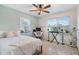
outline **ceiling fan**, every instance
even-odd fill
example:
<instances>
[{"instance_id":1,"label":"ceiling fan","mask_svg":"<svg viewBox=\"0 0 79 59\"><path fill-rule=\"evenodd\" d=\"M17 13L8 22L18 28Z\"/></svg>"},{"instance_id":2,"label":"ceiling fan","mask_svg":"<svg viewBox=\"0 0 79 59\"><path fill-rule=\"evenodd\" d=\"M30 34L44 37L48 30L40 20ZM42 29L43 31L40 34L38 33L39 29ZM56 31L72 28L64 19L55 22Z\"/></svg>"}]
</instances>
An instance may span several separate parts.
<instances>
[{"instance_id":1,"label":"ceiling fan","mask_svg":"<svg viewBox=\"0 0 79 59\"><path fill-rule=\"evenodd\" d=\"M38 16L39 15L43 12L48 13L50 13L47 9L51 7L51 5L46 5L46 6L43 4L39 4L35 5L37 4L31 4L37 9L31 10L29 11L32 12L36 12L34 11L38 12Z\"/></svg>"}]
</instances>

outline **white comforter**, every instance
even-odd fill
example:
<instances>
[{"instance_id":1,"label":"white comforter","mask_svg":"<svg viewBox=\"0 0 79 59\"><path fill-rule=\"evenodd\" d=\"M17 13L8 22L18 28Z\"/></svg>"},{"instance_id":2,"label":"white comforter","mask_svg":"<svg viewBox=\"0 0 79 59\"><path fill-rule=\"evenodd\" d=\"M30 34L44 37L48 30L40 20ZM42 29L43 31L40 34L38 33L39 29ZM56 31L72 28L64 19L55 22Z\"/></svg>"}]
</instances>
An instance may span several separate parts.
<instances>
[{"instance_id":1,"label":"white comforter","mask_svg":"<svg viewBox=\"0 0 79 59\"><path fill-rule=\"evenodd\" d=\"M40 45L41 47L42 43L40 39L38 39L26 36L17 36L19 37L6 38L0 38L0 54L3 55L8 54L8 55L12 54L17 55L23 55L26 54L24 55L29 55L34 53L37 48L38 50ZM15 46L10 46L13 45Z\"/></svg>"}]
</instances>

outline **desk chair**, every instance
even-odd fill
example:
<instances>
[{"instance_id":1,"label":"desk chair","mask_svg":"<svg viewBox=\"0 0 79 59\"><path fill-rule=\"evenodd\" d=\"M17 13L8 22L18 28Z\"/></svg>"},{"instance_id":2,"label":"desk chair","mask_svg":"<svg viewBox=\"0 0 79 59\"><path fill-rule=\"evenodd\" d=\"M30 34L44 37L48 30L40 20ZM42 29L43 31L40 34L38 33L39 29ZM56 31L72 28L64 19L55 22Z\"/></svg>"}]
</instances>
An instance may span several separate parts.
<instances>
[{"instance_id":1,"label":"desk chair","mask_svg":"<svg viewBox=\"0 0 79 59\"><path fill-rule=\"evenodd\" d=\"M33 33L36 38L42 39L43 31L42 33L41 28L37 28L33 30Z\"/></svg>"}]
</instances>

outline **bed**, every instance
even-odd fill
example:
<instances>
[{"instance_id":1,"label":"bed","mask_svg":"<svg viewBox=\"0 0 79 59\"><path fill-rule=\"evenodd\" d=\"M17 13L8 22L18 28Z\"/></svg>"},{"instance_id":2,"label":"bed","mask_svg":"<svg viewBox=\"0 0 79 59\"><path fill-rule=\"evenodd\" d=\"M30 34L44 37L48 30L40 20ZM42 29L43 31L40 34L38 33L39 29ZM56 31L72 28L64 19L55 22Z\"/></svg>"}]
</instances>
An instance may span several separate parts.
<instances>
[{"instance_id":1,"label":"bed","mask_svg":"<svg viewBox=\"0 0 79 59\"><path fill-rule=\"evenodd\" d=\"M37 50L41 52L42 45L42 41L39 39L37 39L32 37L26 36L21 36L23 35L15 37L5 38L0 38L0 55L30 55L34 54Z\"/></svg>"}]
</instances>

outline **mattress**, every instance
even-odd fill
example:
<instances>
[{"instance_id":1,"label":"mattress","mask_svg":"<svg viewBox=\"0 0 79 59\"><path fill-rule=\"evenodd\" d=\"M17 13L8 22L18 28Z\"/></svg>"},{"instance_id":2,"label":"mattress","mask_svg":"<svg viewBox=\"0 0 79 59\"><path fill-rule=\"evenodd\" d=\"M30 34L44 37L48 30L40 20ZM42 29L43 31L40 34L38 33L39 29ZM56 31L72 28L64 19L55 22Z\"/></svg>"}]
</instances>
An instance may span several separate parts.
<instances>
[{"instance_id":1,"label":"mattress","mask_svg":"<svg viewBox=\"0 0 79 59\"><path fill-rule=\"evenodd\" d=\"M32 55L35 51L36 49L40 49L39 48L42 44L42 43L40 39L32 38L34 37L24 36L18 36L18 37L4 38L0 38L0 55L13 55L11 54L16 55Z\"/></svg>"}]
</instances>

